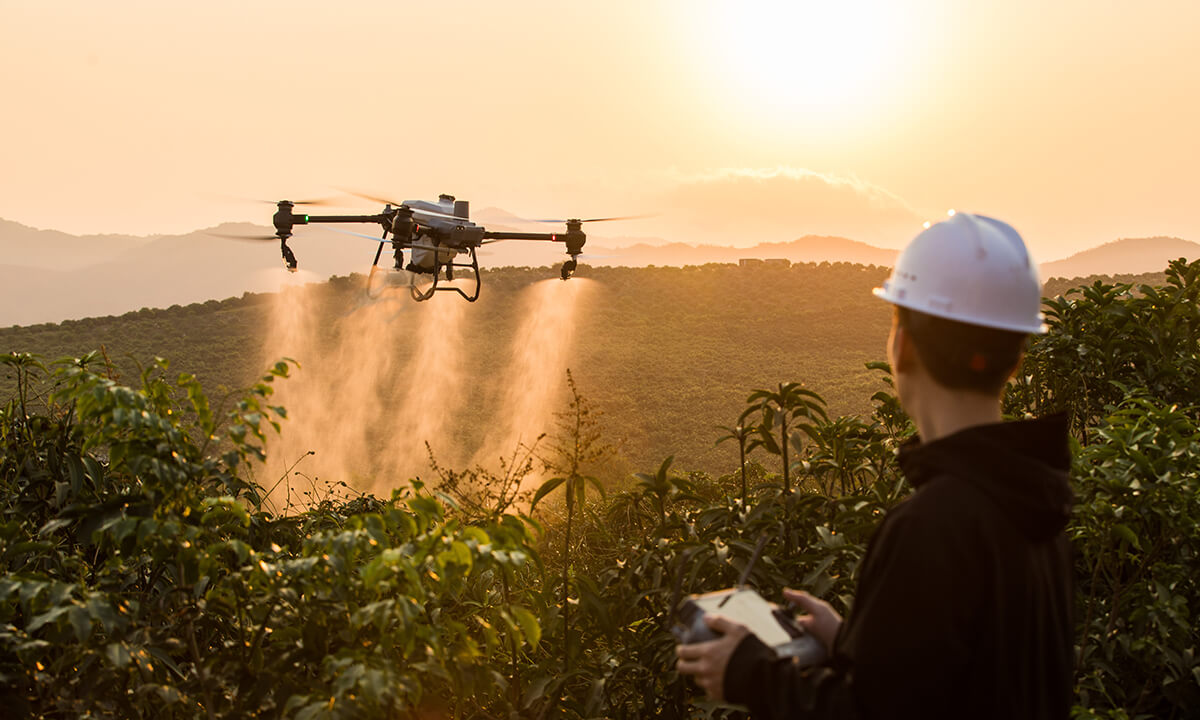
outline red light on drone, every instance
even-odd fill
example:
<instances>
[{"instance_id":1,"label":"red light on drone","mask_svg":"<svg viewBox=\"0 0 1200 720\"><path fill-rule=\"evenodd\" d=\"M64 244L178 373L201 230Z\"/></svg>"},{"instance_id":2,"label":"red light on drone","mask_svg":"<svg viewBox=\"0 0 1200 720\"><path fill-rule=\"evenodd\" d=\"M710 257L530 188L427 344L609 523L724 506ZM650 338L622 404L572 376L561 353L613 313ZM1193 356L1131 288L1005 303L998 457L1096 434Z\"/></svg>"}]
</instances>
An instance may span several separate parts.
<instances>
[{"instance_id":1,"label":"red light on drone","mask_svg":"<svg viewBox=\"0 0 1200 720\"><path fill-rule=\"evenodd\" d=\"M552 233L551 238L552 241L556 241L557 239L557 235Z\"/></svg>"}]
</instances>

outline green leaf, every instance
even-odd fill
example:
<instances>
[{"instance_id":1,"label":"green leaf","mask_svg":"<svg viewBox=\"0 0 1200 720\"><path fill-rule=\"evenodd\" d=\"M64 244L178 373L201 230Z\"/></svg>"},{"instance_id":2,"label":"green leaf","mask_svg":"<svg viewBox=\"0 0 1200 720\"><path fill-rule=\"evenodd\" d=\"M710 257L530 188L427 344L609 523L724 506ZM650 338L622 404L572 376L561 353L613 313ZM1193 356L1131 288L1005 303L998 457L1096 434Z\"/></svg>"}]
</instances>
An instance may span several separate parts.
<instances>
[{"instance_id":1,"label":"green leaf","mask_svg":"<svg viewBox=\"0 0 1200 720\"><path fill-rule=\"evenodd\" d=\"M456 540L451 543L450 548L438 554L438 563L443 567L450 564L454 564L462 566L464 573L469 573L473 565L473 559L471 551L464 542Z\"/></svg>"},{"instance_id":2,"label":"green leaf","mask_svg":"<svg viewBox=\"0 0 1200 720\"><path fill-rule=\"evenodd\" d=\"M69 615L69 619L75 632L76 638L80 643L85 642L91 634L92 628L92 623L90 615L84 607L77 605L70 608Z\"/></svg>"},{"instance_id":3,"label":"green leaf","mask_svg":"<svg viewBox=\"0 0 1200 720\"><path fill-rule=\"evenodd\" d=\"M107 645L105 649L105 655L111 664L117 668L123 668L129 664L132 659L128 649L123 643L118 642L114 642Z\"/></svg>"},{"instance_id":4,"label":"green leaf","mask_svg":"<svg viewBox=\"0 0 1200 720\"><path fill-rule=\"evenodd\" d=\"M39 537L40 536L48 535L61 528L69 526L75 521L72 519L57 518L47 522L38 532Z\"/></svg>"},{"instance_id":5,"label":"green leaf","mask_svg":"<svg viewBox=\"0 0 1200 720\"><path fill-rule=\"evenodd\" d=\"M1139 539L1132 529L1127 524L1118 524L1113 527L1113 534L1120 540L1132 546L1140 551L1141 549Z\"/></svg>"},{"instance_id":6,"label":"green leaf","mask_svg":"<svg viewBox=\"0 0 1200 720\"><path fill-rule=\"evenodd\" d=\"M541 628L535 615L529 609L519 606L512 606L511 610L516 620L520 626L522 633L531 646L536 647L540 641L541 635Z\"/></svg>"},{"instance_id":7,"label":"green leaf","mask_svg":"<svg viewBox=\"0 0 1200 720\"><path fill-rule=\"evenodd\" d=\"M114 608L99 595L92 595L88 599L86 604L90 617L100 622L107 633L112 633L118 622L118 616Z\"/></svg>"},{"instance_id":8,"label":"green leaf","mask_svg":"<svg viewBox=\"0 0 1200 720\"><path fill-rule=\"evenodd\" d=\"M537 490L531 501L531 510L537 505L540 500L556 489L566 481L566 477L555 477L544 482Z\"/></svg>"},{"instance_id":9,"label":"green leaf","mask_svg":"<svg viewBox=\"0 0 1200 720\"><path fill-rule=\"evenodd\" d=\"M522 708L528 709L536 701L541 699L545 693L546 688L552 681L555 677L548 675L543 675L534 680L527 688L522 698Z\"/></svg>"},{"instance_id":10,"label":"green leaf","mask_svg":"<svg viewBox=\"0 0 1200 720\"><path fill-rule=\"evenodd\" d=\"M60 606L51 609L34 617L25 629L27 633L32 633L44 626L55 621L70 610L70 606Z\"/></svg>"}]
</instances>

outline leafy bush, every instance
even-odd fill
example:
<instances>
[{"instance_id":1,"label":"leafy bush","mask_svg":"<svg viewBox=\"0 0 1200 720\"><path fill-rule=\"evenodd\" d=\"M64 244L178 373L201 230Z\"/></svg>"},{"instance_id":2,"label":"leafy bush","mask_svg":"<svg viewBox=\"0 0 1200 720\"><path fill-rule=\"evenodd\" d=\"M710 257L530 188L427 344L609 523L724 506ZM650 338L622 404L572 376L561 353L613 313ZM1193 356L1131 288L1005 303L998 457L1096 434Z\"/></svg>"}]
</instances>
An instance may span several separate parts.
<instances>
[{"instance_id":1,"label":"leafy bush","mask_svg":"<svg viewBox=\"0 0 1200 720\"><path fill-rule=\"evenodd\" d=\"M1196 527L1200 514L1200 434L1194 406L1189 412L1144 398L1132 398L1092 430L1093 440L1076 458L1079 497L1070 532L1079 555L1078 600L1080 623L1079 692L1082 703L1129 710L1135 716L1167 717L1181 709L1200 707L1200 650L1196 614L1200 609L1200 543Z\"/></svg>"},{"instance_id":2,"label":"leafy bush","mask_svg":"<svg viewBox=\"0 0 1200 720\"><path fill-rule=\"evenodd\" d=\"M1169 263L1163 286L1095 283L1044 301L1050 332L1034 339L1005 401L1010 414L1067 412L1077 443L1074 474L1077 500L1070 530L1078 558L1076 570L1078 639L1077 686L1081 717L1186 717L1200 705L1200 634L1195 614L1200 611L1200 548L1196 524L1200 523L1200 437L1197 433L1200 411L1200 263L1180 260Z\"/></svg>"},{"instance_id":3,"label":"leafy bush","mask_svg":"<svg viewBox=\"0 0 1200 720\"><path fill-rule=\"evenodd\" d=\"M464 707L517 706L508 695L518 677L499 678L491 663L518 659L537 648L541 633L536 613L506 585L534 557L525 523L510 515L489 526L466 526L447 514L447 506L417 485L385 502L368 496L328 497L298 516L276 516L266 511L258 488L240 479L235 471L247 456L261 454L265 431L284 411L267 405L274 380L288 373L281 362L237 404L224 429L229 450L216 459L203 453L216 444L216 422L194 380L184 375L174 387L164 381L165 362L143 373L141 389L125 388L90 370L86 360L57 368L56 413L29 417L16 400L0 413L0 480L4 501L0 538L0 668L8 704L29 714L107 717L245 717L266 714L301 718L383 716L424 707L461 713ZM10 356L4 360L21 372L23 389L43 368L29 357Z\"/></svg>"},{"instance_id":4,"label":"leafy bush","mask_svg":"<svg viewBox=\"0 0 1200 720\"><path fill-rule=\"evenodd\" d=\"M1085 442L1087 429L1095 426L1130 394L1144 393L1169 405L1194 406L1199 398L1196 389L1200 383L1200 356L1197 344L1200 337L1200 261L1189 263L1181 259L1168 264L1165 286L1104 283L1100 280L1089 286L1072 289L1043 303L1051 332L1035 337L1016 380L1007 393L1006 408L1012 413L1030 412L1037 415L1058 411L1067 412L1078 440Z\"/></svg>"},{"instance_id":5,"label":"leafy bush","mask_svg":"<svg viewBox=\"0 0 1200 720\"><path fill-rule=\"evenodd\" d=\"M308 496L307 507L275 509L264 490L241 474L287 413L271 403L274 383L290 371L281 361L226 412L214 412L193 376L168 382L165 361L141 371L139 388L122 387L94 355L47 368L27 354L1 358L17 379L15 396L0 412L0 679L4 703L17 715L45 717L728 717L738 712L696 700L693 688L674 672L673 608L682 596L748 581L770 597L789 584L802 586L850 613L857 571L868 539L882 516L909 492L890 456L913 428L889 390L876 393L871 417L827 417L822 397L792 382L753 392L725 438L738 442L737 468L719 477L676 471L672 458L601 494L590 466L604 457L595 417L572 382L572 401L552 438L515 453L500 473L435 467L434 485L417 482L383 500L336 484ZM1097 284L1046 302L1052 332L1034 340L1004 403L1011 416L1066 410L1072 417L1077 503L1068 529L1077 552L1077 718L1189 717L1200 704L1197 613L1200 608L1200 412L1197 401L1200 262L1170 266L1165 287ZM520 489L539 461L551 476L534 494Z\"/></svg>"}]
</instances>

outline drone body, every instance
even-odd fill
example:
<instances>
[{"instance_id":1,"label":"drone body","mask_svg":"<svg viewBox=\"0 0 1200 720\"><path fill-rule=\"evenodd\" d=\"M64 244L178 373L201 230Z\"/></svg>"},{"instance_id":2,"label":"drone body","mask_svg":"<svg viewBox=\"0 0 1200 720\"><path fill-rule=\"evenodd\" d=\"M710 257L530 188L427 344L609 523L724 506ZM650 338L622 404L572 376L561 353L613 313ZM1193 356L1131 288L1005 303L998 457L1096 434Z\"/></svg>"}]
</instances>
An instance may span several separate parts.
<instances>
[{"instance_id":1,"label":"drone body","mask_svg":"<svg viewBox=\"0 0 1200 720\"><path fill-rule=\"evenodd\" d=\"M288 200L279 200L273 222L286 266L291 272L297 269L298 261L286 243L296 225L320 223L367 223L380 225L383 232L380 238L362 235L379 243L370 272L377 273L385 244L392 245L393 269L432 277L432 284L423 290L410 283L411 295L418 301L428 300L438 291L456 292L472 302L479 297L480 281L477 249L485 244L505 240L545 241L562 243L569 257L559 273L564 281L573 275L586 240L581 224L592 220L569 219L537 222L560 222L566 225L566 233L495 232L474 223L469 219L469 203L448 195L441 195L437 201L407 200L397 204L380 198L367 198L385 203L383 210L373 215L314 215L293 213L296 203ZM475 284L470 293L459 286L438 284L441 278L452 282L456 268ZM598 218L594 221L624 218Z\"/></svg>"}]
</instances>

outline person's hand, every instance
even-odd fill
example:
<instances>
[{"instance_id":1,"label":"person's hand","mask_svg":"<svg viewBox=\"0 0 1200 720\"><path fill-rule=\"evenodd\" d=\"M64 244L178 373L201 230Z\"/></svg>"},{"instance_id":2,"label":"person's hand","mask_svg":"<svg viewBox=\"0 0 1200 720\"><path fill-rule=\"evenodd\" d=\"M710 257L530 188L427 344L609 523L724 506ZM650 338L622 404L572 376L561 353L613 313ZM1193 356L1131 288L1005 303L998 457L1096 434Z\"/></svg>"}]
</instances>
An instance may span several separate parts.
<instances>
[{"instance_id":1,"label":"person's hand","mask_svg":"<svg viewBox=\"0 0 1200 720\"><path fill-rule=\"evenodd\" d=\"M705 691L709 698L715 701L722 701L724 697L723 682L727 665L736 647L749 632L746 627L723 616L715 615L705 615L704 619L709 628L721 636L716 639L704 642L676 646L677 669L680 673L694 676L695 682Z\"/></svg>"},{"instance_id":2,"label":"person's hand","mask_svg":"<svg viewBox=\"0 0 1200 720\"><path fill-rule=\"evenodd\" d=\"M784 588L783 592L784 598L790 603L806 614L797 618L797 622L823 645L827 653L832 653L832 647L834 639L842 622L842 618L830 604L813 596L807 592L793 590Z\"/></svg>"}]
</instances>

